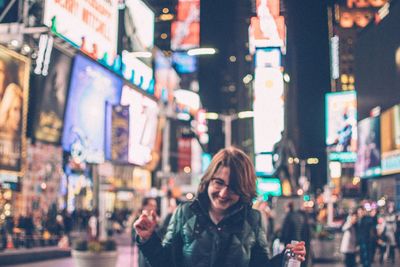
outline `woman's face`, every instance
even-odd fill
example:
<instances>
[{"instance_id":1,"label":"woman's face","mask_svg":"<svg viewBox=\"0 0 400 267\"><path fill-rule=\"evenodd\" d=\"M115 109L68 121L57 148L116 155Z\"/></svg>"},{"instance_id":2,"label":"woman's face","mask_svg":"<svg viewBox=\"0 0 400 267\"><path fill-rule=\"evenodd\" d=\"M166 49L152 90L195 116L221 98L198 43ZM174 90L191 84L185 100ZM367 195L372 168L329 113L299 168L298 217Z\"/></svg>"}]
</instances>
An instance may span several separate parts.
<instances>
[{"instance_id":1,"label":"woman's face","mask_svg":"<svg viewBox=\"0 0 400 267\"><path fill-rule=\"evenodd\" d=\"M15 132L18 131L21 118L21 115L22 101L19 97L15 97L9 111L9 121L8 119L9 127L10 129Z\"/></svg>"},{"instance_id":2,"label":"woman's face","mask_svg":"<svg viewBox=\"0 0 400 267\"><path fill-rule=\"evenodd\" d=\"M223 213L230 207L239 201L240 196L234 192L229 188L230 180L230 169L227 167L219 167L211 179L207 190L210 201L210 208L211 210L219 213Z\"/></svg>"},{"instance_id":3,"label":"woman's face","mask_svg":"<svg viewBox=\"0 0 400 267\"><path fill-rule=\"evenodd\" d=\"M0 60L0 101L2 97L6 86L5 83L5 67L6 67L3 61Z\"/></svg>"}]
</instances>

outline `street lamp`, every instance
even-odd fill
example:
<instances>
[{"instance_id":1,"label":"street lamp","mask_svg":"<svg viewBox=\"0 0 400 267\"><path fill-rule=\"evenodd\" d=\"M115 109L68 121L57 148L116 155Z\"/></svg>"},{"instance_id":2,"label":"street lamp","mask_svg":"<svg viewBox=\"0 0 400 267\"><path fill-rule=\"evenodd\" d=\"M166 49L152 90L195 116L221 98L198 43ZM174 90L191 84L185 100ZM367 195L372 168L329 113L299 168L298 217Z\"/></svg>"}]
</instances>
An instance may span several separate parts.
<instances>
[{"instance_id":1,"label":"street lamp","mask_svg":"<svg viewBox=\"0 0 400 267\"><path fill-rule=\"evenodd\" d=\"M206 119L211 120L221 120L223 123L224 130L225 136L225 147L230 147L232 143L232 121L239 119L251 118L255 117L253 111L241 111L241 112L233 114L220 114L213 112L207 112L206 115Z\"/></svg>"}]
</instances>

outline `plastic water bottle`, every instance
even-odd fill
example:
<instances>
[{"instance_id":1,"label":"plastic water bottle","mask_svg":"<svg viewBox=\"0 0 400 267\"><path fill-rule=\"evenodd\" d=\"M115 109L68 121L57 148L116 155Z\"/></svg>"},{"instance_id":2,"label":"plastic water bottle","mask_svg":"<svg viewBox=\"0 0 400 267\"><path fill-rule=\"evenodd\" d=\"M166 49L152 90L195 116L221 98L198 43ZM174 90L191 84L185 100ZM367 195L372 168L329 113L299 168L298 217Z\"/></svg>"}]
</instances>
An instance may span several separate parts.
<instances>
[{"instance_id":1,"label":"plastic water bottle","mask_svg":"<svg viewBox=\"0 0 400 267\"><path fill-rule=\"evenodd\" d=\"M286 249L284 253L284 258L283 267L299 267L301 266L301 262L297 259L295 254L290 249ZM292 240L291 243L293 245L297 244L298 242L299 241Z\"/></svg>"}]
</instances>

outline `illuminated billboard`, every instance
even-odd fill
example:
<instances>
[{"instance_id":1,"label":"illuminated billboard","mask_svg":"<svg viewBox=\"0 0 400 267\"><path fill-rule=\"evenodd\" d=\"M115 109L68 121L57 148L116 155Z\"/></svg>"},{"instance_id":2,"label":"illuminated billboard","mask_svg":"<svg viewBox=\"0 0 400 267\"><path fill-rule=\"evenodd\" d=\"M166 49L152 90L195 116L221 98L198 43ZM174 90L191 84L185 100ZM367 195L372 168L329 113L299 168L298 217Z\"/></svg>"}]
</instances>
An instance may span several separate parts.
<instances>
[{"instance_id":1,"label":"illuminated billboard","mask_svg":"<svg viewBox=\"0 0 400 267\"><path fill-rule=\"evenodd\" d=\"M105 155L106 159L115 162L124 163L128 163L129 136L129 107L121 105L112 105L107 102L106 111L106 122L105 151Z\"/></svg>"},{"instance_id":2,"label":"illuminated billboard","mask_svg":"<svg viewBox=\"0 0 400 267\"><path fill-rule=\"evenodd\" d=\"M172 103L174 99L174 90L179 88L180 79L177 73L172 67L172 61L170 57L165 56L163 52L157 49L156 48L155 57L154 67L155 77L155 81L154 96L159 99L161 99L165 102L169 102Z\"/></svg>"},{"instance_id":3,"label":"illuminated billboard","mask_svg":"<svg viewBox=\"0 0 400 267\"><path fill-rule=\"evenodd\" d=\"M172 23L171 28L171 50L187 50L191 48L199 47L200 43L200 0L179 0L177 7L177 20Z\"/></svg>"},{"instance_id":4,"label":"illuminated billboard","mask_svg":"<svg viewBox=\"0 0 400 267\"><path fill-rule=\"evenodd\" d=\"M358 124L358 142L357 159L355 167L355 176L365 178L377 176L381 175L381 161L380 128L380 117L370 117L360 121Z\"/></svg>"},{"instance_id":5,"label":"illuminated billboard","mask_svg":"<svg viewBox=\"0 0 400 267\"><path fill-rule=\"evenodd\" d=\"M274 144L281 139L281 133L284 129L284 90L283 77L281 72L279 69L271 68L255 68L254 91L254 101L253 105L254 115L254 145L255 153L258 154L264 152L272 152Z\"/></svg>"},{"instance_id":6,"label":"illuminated billboard","mask_svg":"<svg viewBox=\"0 0 400 267\"><path fill-rule=\"evenodd\" d=\"M280 47L283 53L285 53L286 33L286 28L284 16L280 16L280 0L257 0L256 3L257 16L251 18L250 22L249 31L249 49L251 54L254 54L256 47Z\"/></svg>"},{"instance_id":7,"label":"illuminated billboard","mask_svg":"<svg viewBox=\"0 0 400 267\"><path fill-rule=\"evenodd\" d=\"M98 57L102 58L106 51L111 59L116 55L117 47L118 21L118 4L119 0L98 1L88 0L75 1L71 0L62 1L56 0L45 0L44 7L44 24L51 28L54 21L56 31L81 48L83 38L85 39L84 44L86 50L93 53L96 49Z\"/></svg>"},{"instance_id":8,"label":"illuminated billboard","mask_svg":"<svg viewBox=\"0 0 400 267\"><path fill-rule=\"evenodd\" d=\"M400 104L399 104L382 113L381 118L381 134L382 170L382 174L387 174L400 173Z\"/></svg>"},{"instance_id":9,"label":"illuminated billboard","mask_svg":"<svg viewBox=\"0 0 400 267\"><path fill-rule=\"evenodd\" d=\"M270 47L266 48L260 48L256 49L255 58L255 66L258 67L264 67L268 68L269 67L276 68L280 68L281 66L281 51L279 47Z\"/></svg>"},{"instance_id":10,"label":"illuminated billboard","mask_svg":"<svg viewBox=\"0 0 400 267\"><path fill-rule=\"evenodd\" d=\"M357 99L355 91L350 91L346 92L341 92L329 93L325 95L326 135L325 139L328 150L331 153L338 153L349 154L343 157L351 157L355 159L355 154L357 147Z\"/></svg>"},{"instance_id":11,"label":"illuminated billboard","mask_svg":"<svg viewBox=\"0 0 400 267\"><path fill-rule=\"evenodd\" d=\"M122 60L124 67L122 73L124 78L128 80L139 88L146 92L150 94L154 94L154 88L153 69L137 58L130 53L123 50L122 55Z\"/></svg>"},{"instance_id":12,"label":"illuminated billboard","mask_svg":"<svg viewBox=\"0 0 400 267\"><path fill-rule=\"evenodd\" d=\"M192 73L197 71L197 58L193 56L188 55L186 52L174 52L172 55L172 63L176 71L180 74L185 74Z\"/></svg>"},{"instance_id":13,"label":"illuminated billboard","mask_svg":"<svg viewBox=\"0 0 400 267\"><path fill-rule=\"evenodd\" d=\"M274 172L275 170L273 165L272 152L271 153L267 153L259 154L255 155L255 163L256 175L259 176L271 176Z\"/></svg>"},{"instance_id":14,"label":"illuminated billboard","mask_svg":"<svg viewBox=\"0 0 400 267\"><path fill-rule=\"evenodd\" d=\"M84 155L87 162L94 163L100 163L104 161L105 133L105 114L106 102L113 104L119 104L121 93L122 79L101 66L97 63L81 55L77 55L74 61L65 115L62 142L62 146L64 150L73 153L80 153Z\"/></svg>"},{"instance_id":15,"label":"illuminated billboard","mask_svg":"<svg viewBox=\"0 0 400 267\"><path fill-rule=\"evenodd\" d=\"M36 104L34 130L35 139L50 143L59 144L61 136L64 117L64 112L67 94L68 85L70 77L70 71L72 58L64 54L60 50L52 49L49 68L47 76L40 76L38 75L34 77L37 82L35 90Z\"/></svg>"},{"instance_id":16,"label":"illuminated billboard","mask_svg":"<svg viewBox=\"0 0 400 267\"><path fill-rule=\"evenodd\" d=\"M25 168L24 162L26 157L26 131L28 107L29 87L30 61L28 58L22 56L15 52L0 46L0 173L10 173L13 175L23 175Z\"/></svg>"},{"instance_id":17,"label":"illuminated billboard","mask_svg":"<svg viewBox=\"0 0 400 267\"><path fill-rule=\"evenodd\" d=\"M127 35L131 40L132 47L130 52L138 52L149 51L153 48L154 42L154 27L155 17L154 13L143 1L139 0L126 0L125 2L128 13L126 14L125 21L125 30Z\"/></svg>"},{"instance_id":18,"label":"illuminated billboard","mask_svg":"<svg viewBox=\"0 0 400 267\"><path fill-rule=\"evenodd\" d=\"M129 105L129 142L128 161L131 163L142 166L148 163L152 160L152 153L154 148L158 124L158 117L159 109L156 101L144 95L127 85L124 85L122 90L121 105Z\"/></svg>"},{"instance_id":19,"label":"illuminated billboard","mask_svg":"<svg viewBox=\"0 0 400 267\"><path fill-rule=\"evenodd\" d=\"M257 195L265 200L268 200L268 197L273 196L281 196L282 194L282 186L280 180L277 178L257 178L256 185L256 187Z\"/></svg>"}]
</instances>

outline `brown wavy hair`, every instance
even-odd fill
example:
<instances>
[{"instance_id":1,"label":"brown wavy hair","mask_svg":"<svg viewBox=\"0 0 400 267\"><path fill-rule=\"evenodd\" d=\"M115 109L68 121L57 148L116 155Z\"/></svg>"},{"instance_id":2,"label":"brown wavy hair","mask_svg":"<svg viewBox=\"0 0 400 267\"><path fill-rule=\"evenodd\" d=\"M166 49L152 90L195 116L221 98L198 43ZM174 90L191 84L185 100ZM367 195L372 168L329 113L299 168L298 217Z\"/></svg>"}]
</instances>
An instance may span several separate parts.
<instances>
[{"instance_id":1,"label":"brown wavy hair","mask_svg":"<svg viewBox=\"0 0 400 267\"><path fill-rule=\"evenodd\" d=\"M222 149L213 157L211 162L200 182L198 189L198 194L205 192L207 189L211 179L220 167L228 167L230 170L230 188L240 195L240 202L249 203L257 196L256 191L256 179L255 170L252 162L248 156L241 150L235 147L230 147L228 148Z\"/></svg>"}]
</instances>

